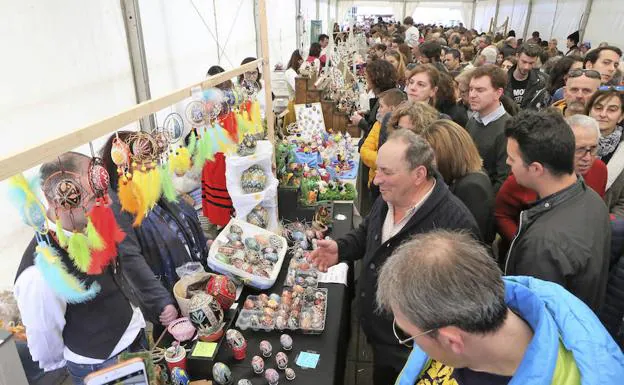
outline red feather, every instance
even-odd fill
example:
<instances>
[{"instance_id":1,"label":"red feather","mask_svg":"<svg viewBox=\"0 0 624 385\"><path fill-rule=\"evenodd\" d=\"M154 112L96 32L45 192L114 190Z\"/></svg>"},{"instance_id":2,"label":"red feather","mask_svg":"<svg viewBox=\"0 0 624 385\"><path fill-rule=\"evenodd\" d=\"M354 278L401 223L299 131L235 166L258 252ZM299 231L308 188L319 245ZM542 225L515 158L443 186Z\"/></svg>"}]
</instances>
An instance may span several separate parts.
<instances>
[{"instance_id":1,"label":"red feather","mask_svg":"<svg viewBox=\"0 0 624 385\"><path fill-rule=\"evenodd\" d=\"M234 112L230 112L219 119L221 125L228 133L230 137L234 143L238 143L238 130L236 118Z\"/></svg>"},{"instance_id":2,"label":"red feather","mask_svg":"<svg viewBox=\"0 0 624 385\"><path fill-rule=\"evenodd\" d=\"M89 216L95 228L104 241L105 248L99 251L91 250L92 260L88 273L92 275L99 274L112 262L114 261L118 253L117 246L124 239L126 235L117 223L112 210L109 204L108 196L102 198L98 198L95 204L89 213Z\"/></svg>"}]
</instances>

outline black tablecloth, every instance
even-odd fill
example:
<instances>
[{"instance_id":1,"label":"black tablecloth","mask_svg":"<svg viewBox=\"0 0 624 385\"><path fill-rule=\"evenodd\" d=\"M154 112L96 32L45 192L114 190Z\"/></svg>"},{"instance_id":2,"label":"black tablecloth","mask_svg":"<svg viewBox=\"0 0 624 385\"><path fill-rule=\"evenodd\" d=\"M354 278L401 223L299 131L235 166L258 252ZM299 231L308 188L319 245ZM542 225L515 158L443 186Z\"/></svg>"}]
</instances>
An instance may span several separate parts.
<instances>
[{"instance_id":1,"label":"black tablecloth","mask_svg":"<svg viewBox=\"0 0 624 385\"><path fill-rule=\"evenodd\" d=\"M352 265L349 271L350 287L340 284L330 284L320 283L319 287L328 288L328 302L325 329L321 335L305 335L298 332L286 332L294 339L292 351L285 351L289 359L288 367L294 368L296 375L296 379L292 381L286 381L284 371L278 370L280 377L280 384L290 383L303 385L338 384L343 383L350 332L350 312L352 277ZM273 332L253 331L249 329L241 332L247 340L247 357L241 361L234 360L231 350L224 343L217 354L215 362L222 362L229 366L232 371L234 383L243 378L251 380L253 384L267 384L264 375L257 375L252 371L251 360L254 355L261 355L259 348L260 341L267 340L272 344L273 350L272 356L265 359L265 369L272 368L276 369L275 356L277 352L282 351L279 339L282 332ZM334 220L331 236L337 238L348 232L352 227L352 203L335 203L333 215L342 214L347 218L341 221ZM295 365L295 359L300 351L313 351L320 354L320 359L316 368L305 370ZM269 293L281 293L290 258L287 256L274 286L270 289L262 292ZM241 306L247 295L261 293L250 288L245 288L238 301ZM298 219L305 220L312 219L299 217Z\"/></svg>"}]
</instances>

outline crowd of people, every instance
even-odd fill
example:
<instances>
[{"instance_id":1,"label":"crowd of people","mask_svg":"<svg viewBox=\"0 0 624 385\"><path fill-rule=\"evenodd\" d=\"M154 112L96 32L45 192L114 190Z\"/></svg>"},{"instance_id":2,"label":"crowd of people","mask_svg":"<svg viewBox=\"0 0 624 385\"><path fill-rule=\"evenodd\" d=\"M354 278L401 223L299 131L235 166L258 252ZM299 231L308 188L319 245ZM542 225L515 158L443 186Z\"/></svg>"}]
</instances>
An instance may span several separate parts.
<instances>
[{"instance_id":1,"label":"crowd of people","mask_svg":"<svg viewBox=\"0 0 624 385\"><path fill-rule=\"evenodd\" d=\"M360 149L365 187L360 193L369 197L369 206L361 204L362 224L342 239L320 242L310 258L321 271L341 261L362 261L357 294L360 323L373 350L374 384L430 384L496 384L517 383L550 384L619 382L624 374L622 323L624 312L624 152L623 137L624 93L619 65L623 51L604 42L594 49L579 45L579 32L567 36L567 52L558 51L556 39L542 41L538 32L524 42L511 31L506 35L481 33L460 26L448 28L415 24L409 16L401 23L378 22L367 31L370 48L366 68L371 110L356 113L350 120L361 129Z\"/></svg>"}]
</instances>

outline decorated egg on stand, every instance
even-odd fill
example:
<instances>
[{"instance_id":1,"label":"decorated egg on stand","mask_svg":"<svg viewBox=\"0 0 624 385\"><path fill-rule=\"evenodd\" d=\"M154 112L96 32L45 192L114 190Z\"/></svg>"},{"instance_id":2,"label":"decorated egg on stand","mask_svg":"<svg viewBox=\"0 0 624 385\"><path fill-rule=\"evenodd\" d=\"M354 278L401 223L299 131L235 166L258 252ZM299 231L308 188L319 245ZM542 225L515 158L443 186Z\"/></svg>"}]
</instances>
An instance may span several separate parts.
<instances>
[{"instance_id":1,"label":"decorated egg on stand","mask_svg":"<svg viewBox=\"0 0 624 385\"><path fill-rule=\"evenodd\" d=\"M296 376L295 371L291 368L286 368L285 371L285 375L286 379L290 381L294 380Z\"/></svg>"},{"instance_id":2,"label":"decorated egg on stand","mask_svg":"<svg viewBox=\"0 0 624 385\"><path fill-rule=\"evenodd\" d=\"M269 341L263 340L262 342L261 340L259 347L261 352L264 357L270 357L272 354L272 346Z\"/></svg>"},{"instance_id":3,"label":"decorated egg on stand","mask_svg":"<svg viewBox=\"0 0 624 385\"><path fill-rule=\"evenodd\" d=\"M229 367L221 362L218 362L213 365L212 372L213 378L216 383L220 385L227 385L231 384L233 379L231 371Z\"/></svg>"},{"instance_id":4,"label":"decorated egg on stand","mask_svg":"<svg viewBox=\"0 0 624 385\"><path fill-rule=\"evenodd\" d=\"M206 288L206 292L210 295L214 297L224 310L229 309L236 300L236 287L232 281L225 276L221 275L213 275L209 280Z\"/></svg>"},{"instance_id":5,"label":"decorated egg on stand","mask_svg":"<svg viewBox=\"0 0 624 385\"><path fill-rule=\"evenodd\" d=\"M283 370L287 367L288 363L288 359L287 355L283 352L278 352L275 357L276 363L278 368L282 370Z\"/></svg>"},{"instance_id":6,"label":"decorated egg on stand","mask_svg":"<svg viewBox=\"0 0 624 385\"><path fill-rule=\"evenodd\" d=\"M237 383L237 385L252 385L252 382L250 380L246 379L240 379Z\"/></svg>"},{"instance_id":7,"label":"decorated egg on stand","mask_svg":"<svg viewBox=\"0 0 624 385\"><path fill-rule=\"evenodd\" d=\"M278 372L274 369L267 369L265 373L265 378L267 381L269 385L277 385L279 381L279 376Z\"/></svg>"},{"instance_id":8,"label":"decorated egg on stand","mask_svg":"<svg viewBox=\"0 0 624 385\"><path fill-rule=\"evenodd\" d=\"M198 330L199 339L203 341L210 342L217 340L223 335L224 319L223 309L214 297L205 293L196 293L191 299L188 306L189 318Z\"/></svg>"},{"instance_id":9,"label":"decorated egg on stand","mask_svg":"<svg viewBox=\"0 0 624 385\"><path fill-rule=\"evenodd\" d=\"M287 334L282 334L280 337L280 345L281 343L283 349L287 351L291 350L293 345L293 340L291 336Z\"/></svg>"},{"instance_id":10,"label":"decorated egg on stand","mask_svg":"<svg viewBox=\"0 0 624 385\"><path fill-rule=\"evenodd\" d=\"M237 152L238 156L249 156L254 154L256 150L257 145L257 141L254 135L247 133L243 137L241 142L238 147Z\"/></svg>"},{"instance_id":11,"label":"decorated egg on stand","mask_svg":"<svg viewBox=\"0 0 624 385\"><path fill-rule=\"evenodd\" d=\"M253 357L251 362L254 373L259 374L263 372L264 370L264 361L262 357L256 355L256 356Z\"/></svg>"},{"instance_id":12,"label":"decorated egg on stand","mask_svg":"<svg viewBox=\"0 0 624 385\"><path fill-rule=\"evenodd\" d=\"M267 180L267 176L263 169L257 165L253 165L243 172L241 176L241 185L243 192L247 194L260 192L265 189Z\"/></svg>"}]
</instances>

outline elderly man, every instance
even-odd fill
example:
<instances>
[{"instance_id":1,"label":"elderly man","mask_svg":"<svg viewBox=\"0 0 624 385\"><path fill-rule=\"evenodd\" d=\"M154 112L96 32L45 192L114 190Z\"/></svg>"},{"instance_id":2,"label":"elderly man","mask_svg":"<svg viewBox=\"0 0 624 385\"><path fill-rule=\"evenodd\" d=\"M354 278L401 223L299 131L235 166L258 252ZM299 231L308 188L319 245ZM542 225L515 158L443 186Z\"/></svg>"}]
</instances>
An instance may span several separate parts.
<instances>
[{"instance_id":1,"label":"elderly man","mask_svg":"<svg viewBox=\"0 0 624 385\"><path fill-rule=\"evenodd\" d=\"M395 249L414 234L427 232L438 228L465 230L476 236L479 232L475 219L463 203L451 193L441 177L433 168L434 154L432 148L423 138L408 130L399 130L394 132L379 150L377 161L377 172L373 183L379 186L381 194L360 227L337 241L319 241L317 250L311 253L310 260L322 271L341 261L351 261L363 259L358 291L360 324L373 348L374 358L373 381L375 385L393 384L410 352L406 347L398 344L394 336L391 318L375 312L375 292L378 270Z\"/></svg>"},{"instance_id":2,"label":"elderly man","mask_svg":"<svg viewBox=\"0 0 624 385\"><path fill-rule=\"evenodd\" d=\"M501 277L501 273L482 245L464 234L441 230L417 235L397 249L382 268L379 275L377 299L380 308L393 313L396 340L414 347L397 383L401 385L448 384L508 384L555 385L582 384L619 384L624 374L624 355L589 308L559 285L529 277Z\"/></svg>"},{"instance_id":3,"label":"elderly man","mask_svg":"<svg viewBox=\"0 0 624 385\"><path fill-rule=\"evenodd\" d=\"M607 178L607 167L601 160L597 159L598 144L600 133L596 119L583 115L575 115L566 120L571 127L575 138L576 145L575 149L574 164L576 174L582 176L586 184L603 197L605 193ZM499 255L504 255L518 230L520 215L522 211L530 207L531 203L539 199L536 192L519 184L514 175L510 175L502 186L496 197L495 210L495 216L502 241L499 247Z\"/></svg>"},{"instance_id":4,"label":"elderly man","mask_svg":"<svg viewBox=\"0 0 624 385\"><path fill-rule=\"evenodd\" d=\"M579 69L571 69L568 73L566 84L563 88L564 92L564 99L555 102L552 106L561 110L564 115L568 106L580 102L585 106L589 100L599 89L601 82L601 76L599 72L595 70Z\"/></svg>"},{"instance_id":5,"label":"elderly man","mask_svg":"<svg viewBox=\"0 0 624 385\"><path fill-rule=\"evenodd\" d=\"M505 261L505 273L512 275L528 275L558 283L577 296L597 313L604 301L610 254L611 229L607 207L597 193L587 186L583 179L577 177L574 167L575 152L586 152L588 148L576 148L575 139L571 129L560 114L550 112L528 113L520 112L506 127L508 163L517 181L520 185L535 191L539 199L520 214L519 227ZM590 146L589 153L597 151Z\"/></svg>"}]
</instances>

